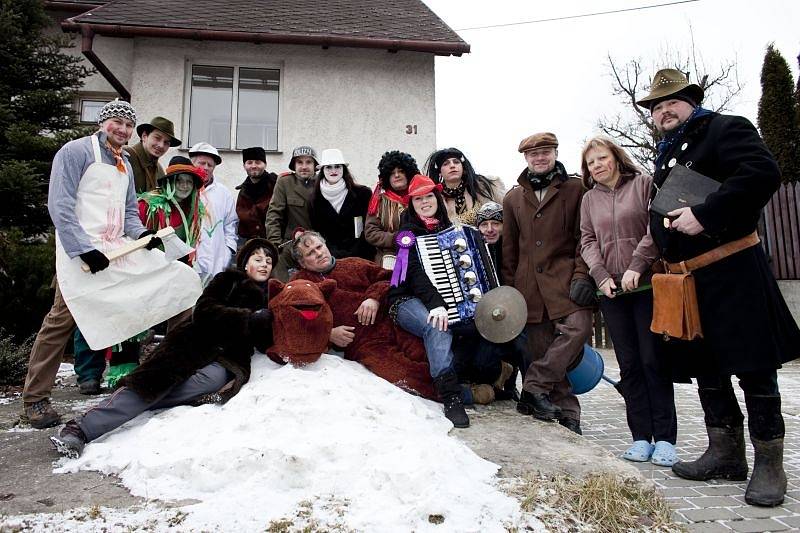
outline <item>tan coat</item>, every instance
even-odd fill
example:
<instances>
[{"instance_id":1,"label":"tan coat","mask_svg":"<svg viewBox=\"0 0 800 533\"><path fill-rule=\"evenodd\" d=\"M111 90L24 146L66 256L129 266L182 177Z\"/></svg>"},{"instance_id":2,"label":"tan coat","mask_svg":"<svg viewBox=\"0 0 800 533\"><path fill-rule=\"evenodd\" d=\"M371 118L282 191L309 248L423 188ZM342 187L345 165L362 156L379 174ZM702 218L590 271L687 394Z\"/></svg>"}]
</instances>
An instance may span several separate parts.
<instances>
[{"instance_id":1,"label":"tan coat","mask_svg":"<svg viewBox=\"0 0 800 533\"><path fill-rule=\"evenodd\" d=\"M580 179L569 178L560 163L556 163L562 169L562 174L554 178L541 202L537 198L527 179L527 170L523 171L518 180L519 185L512 188L506 195L503 202L504 221L503 234L503 278L506 284L513 286L523 294L527 303L529 324L542 323L546 312L549 319L558 319L568 315L581 308L569 299L570 284L575 279L581 278L588 279L588 269L580 255L580 204L585 190Z\"/></svg>"}]
</instances>

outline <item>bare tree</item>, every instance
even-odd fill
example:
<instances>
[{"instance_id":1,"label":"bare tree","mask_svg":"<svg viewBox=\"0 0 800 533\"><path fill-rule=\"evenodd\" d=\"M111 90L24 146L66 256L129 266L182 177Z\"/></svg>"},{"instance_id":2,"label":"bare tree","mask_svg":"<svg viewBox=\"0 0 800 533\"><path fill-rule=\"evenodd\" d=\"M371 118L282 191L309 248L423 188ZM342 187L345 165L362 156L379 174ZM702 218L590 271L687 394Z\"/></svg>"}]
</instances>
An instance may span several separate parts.
<instances>
[{"instance_id":1,"label":"bare tree","mask_svg":"<svg viewBox=\"0 0 800 533\"><path fill-rule=\"evenodd\" d=\"M690 43L686 51L665 47L656 59L646 67L641 58L632 59L623 65L608 54L609 75L612 79L612 93L619 99L623 109L614 115L601 117L598 121L598 127L628 150L631 156L645 169L651 169L657 154L657 144L661 137L650 119L650 112L636 105L635 101L645 95L651 79L656 71L663 68L674 68L686 74L689 80L701 86L705 92L704 107L717 112L726 111L744 87L738 78L736 58L722 61L712 69L708 68L701 54L696 49L690 26Z\"/></svg>"}]
</instances>

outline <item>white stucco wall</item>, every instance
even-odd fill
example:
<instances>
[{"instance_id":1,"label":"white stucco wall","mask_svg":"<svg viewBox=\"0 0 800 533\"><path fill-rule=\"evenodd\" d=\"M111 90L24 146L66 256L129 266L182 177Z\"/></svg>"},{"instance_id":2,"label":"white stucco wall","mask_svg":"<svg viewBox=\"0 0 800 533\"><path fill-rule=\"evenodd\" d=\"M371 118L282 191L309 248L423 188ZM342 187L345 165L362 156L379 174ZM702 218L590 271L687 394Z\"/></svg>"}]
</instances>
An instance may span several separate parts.
<instances>
[{"instance_id":1,"label":"white stucco wall","mask_svg":"<svg viewBox=\"0 0 800 533\"><path fill-rule=\"evenodd\" d=\"M278 153L268 154L268 169L277 172L286 170L294 146L310 143L318 152L325 148L341 148L357 181L372 187L377 179L377 163L385 150L398 149L412 153L421 165L435 147L434 58L429 54L348 48L323 48L307 46L182 41L184 40L137 38L125 40L132 43L133 56L129 89L141 122L159 114L175 122L177 136L186 140L188 120L185 109L187 73L192 62L255 67L278 67L282 70ZM232 188L244 179L240 151L223 151L223 165L217 168L216 178ZM165 165L178 150L172 149L161 161ZM416 134L406 134L408 124L417 126ZM101 57L111 66L111 58Z\"/></svg>"},{"instance_id":2,"label":"white stucco wall","mask_svg":"<svg viewBox=\"0 0 800 533\"><path fill-rule=\"evenodd\" d=\"M92 48L98 56L122 83L126 87L130 87L132 81L134 40L112 38L95 35ZM89 68L94 68L88 60L82 55L82 36L77 33L64 33L57 23L74 14L59 12L50 12L55 24L49 28L48 33L68 38L74 46L63 50L70 55L81 57L85 66ZM82 92L91 93L104 93L117 94L112 86L98 73L86 78Z\"/></svg>"}]
</instances>

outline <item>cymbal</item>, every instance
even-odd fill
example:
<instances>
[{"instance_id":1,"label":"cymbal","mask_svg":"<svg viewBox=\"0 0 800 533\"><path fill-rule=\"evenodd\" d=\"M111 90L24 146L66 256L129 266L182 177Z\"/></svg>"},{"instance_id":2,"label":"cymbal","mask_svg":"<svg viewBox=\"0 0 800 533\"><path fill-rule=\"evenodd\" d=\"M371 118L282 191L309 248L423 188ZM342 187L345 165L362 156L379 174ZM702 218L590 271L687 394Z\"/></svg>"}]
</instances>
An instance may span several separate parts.
<instances>
[{"instance_id":1,"label":"cymbal","mask_svg":"<svg viewBox=\"0 0 800 533\"><path fill-rule=\"evenodd\" d=\"M486 292L476 306L474 320L477 330L483 337L491 342L502 343L511 341L521 333L527 321L527 305L523 296L518 290L509 286L501 286Z\"/></svg>"}]
</instances>

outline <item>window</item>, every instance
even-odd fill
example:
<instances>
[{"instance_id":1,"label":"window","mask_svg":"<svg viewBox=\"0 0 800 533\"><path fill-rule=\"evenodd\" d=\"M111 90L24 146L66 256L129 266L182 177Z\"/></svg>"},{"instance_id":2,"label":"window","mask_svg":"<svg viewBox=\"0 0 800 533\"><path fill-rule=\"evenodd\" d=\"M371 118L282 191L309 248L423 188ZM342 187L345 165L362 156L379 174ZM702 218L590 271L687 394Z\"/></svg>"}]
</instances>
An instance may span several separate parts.
<instances>
[{"instance_id":1,"label":"window","mask_svg":"<svg viewBox=\"0 0 800 533\"><path fill-rule=\"evenodd\" d=\"M112 98L103 99L99 98L95 99L87 99L80 99L79 115L80 113L80 123L95 124L96 125L99 113L104 105L112 100Z\"/></svg>"},{"instance_id":2,"label":"window","mask_svg":"<svg viewBox=\"0 0 800 533\"><path fill-rule=\"evenodd\" d=\"M240 150L248 147L259 146L268 151L278 151L278 128L280 69L271 69L227 66L192 65L189 104L189 145L203 141L211 143L214 147Z\"/></svg>"}]
</instances>

